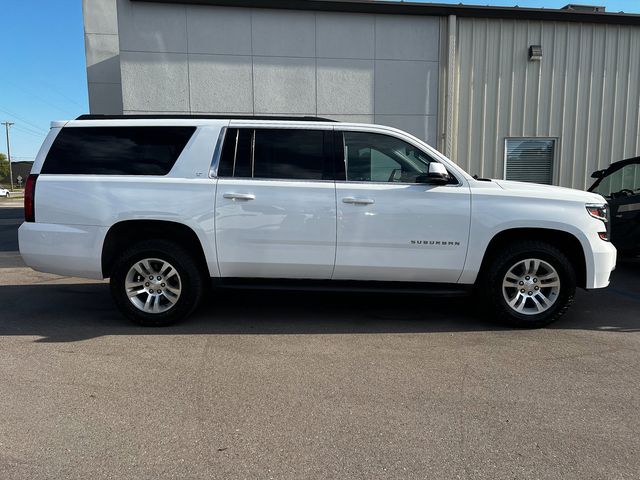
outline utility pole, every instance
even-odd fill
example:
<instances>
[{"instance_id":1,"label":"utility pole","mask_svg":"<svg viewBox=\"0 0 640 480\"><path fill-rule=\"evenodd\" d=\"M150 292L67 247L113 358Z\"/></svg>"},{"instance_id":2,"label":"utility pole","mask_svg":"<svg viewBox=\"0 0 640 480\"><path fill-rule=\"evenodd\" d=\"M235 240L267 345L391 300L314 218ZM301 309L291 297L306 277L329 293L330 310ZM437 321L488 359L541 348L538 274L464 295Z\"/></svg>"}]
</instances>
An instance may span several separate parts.
<instances>
[{"instance_id":1,"label":"utility pole","mask_svg":"<svg viewBox=\"0 0 640 480\"><path fill-rule=\"evenodd\" d=\"M9 131L9 127L15 123L12 122L6 121L1 124L5 125L6 133L7 151L7 155L9 167L10 179L10 190L13 191L13 181L12 170L11 159L10 148Z\"/></svg>"}]
</instances>

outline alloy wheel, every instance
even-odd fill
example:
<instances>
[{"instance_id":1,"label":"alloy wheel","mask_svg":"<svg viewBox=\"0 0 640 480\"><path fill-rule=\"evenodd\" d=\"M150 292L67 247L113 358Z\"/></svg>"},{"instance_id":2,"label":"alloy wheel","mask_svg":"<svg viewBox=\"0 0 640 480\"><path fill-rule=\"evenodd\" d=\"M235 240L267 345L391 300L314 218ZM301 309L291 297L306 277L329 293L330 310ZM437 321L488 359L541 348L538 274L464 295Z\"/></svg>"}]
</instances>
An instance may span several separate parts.
<instances>
[{"instance_id":1,"label":"alloy wheel","mask_svg":"<svg viewBox=\"0 0 640 480\"><path fill-rule=\"evenodd\" d=\"M154 314L166 312L176 304L180 297L182 290L182 283L178 271L167 261L156 258L146 258L135 262L128 272L125 279L125 286L126 294L132 304L138 309L146 313Z\"/></svg>"},{"instance_id":2,"label":"alloy wheel","mask_svg":"<svg viewBox=\"0 0 640 480\"><path fill-rule=\"evenodd\" d=\"M519 314L530 315L540 314L551 308L558 298L561 286L559 274L553 266L544 260L532 258L517 261L512 267L508 269L503 279L502 286L503 297L510 308Z\"/></svg>"}]
</instances>

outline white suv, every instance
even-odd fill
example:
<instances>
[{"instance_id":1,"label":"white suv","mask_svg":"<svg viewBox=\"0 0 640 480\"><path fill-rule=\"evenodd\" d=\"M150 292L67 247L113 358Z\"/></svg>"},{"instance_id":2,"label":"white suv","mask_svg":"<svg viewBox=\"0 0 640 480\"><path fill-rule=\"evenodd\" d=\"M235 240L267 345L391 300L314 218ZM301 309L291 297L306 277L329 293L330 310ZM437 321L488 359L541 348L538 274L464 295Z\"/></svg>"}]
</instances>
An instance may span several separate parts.
<instances>
[{"instance_id":1,"label":"white suv","mask_svg":"<svg viewBox=\"0 0 640 480\"><path fill-rule=\"evenodd\" d=\"M25 221L19 231L20 251L26 263L36 270L96 279L109 278L115 303L128 318L145 325L165 325L190 315L198 305L210 277L218 287L267 285L288 288L377 289L446 294L474 293L496 318L524 328L545 325L561 316L572 302L576 286L588 289L607 287L617 252L608 240L608 210L603 196L569 189L499 180L474 179L430 146L403 131L383 126L335 122L314 118L178 116L82 116L70 122L54 122L35 162L25 190Z\"/></svg>"}]
</instances>

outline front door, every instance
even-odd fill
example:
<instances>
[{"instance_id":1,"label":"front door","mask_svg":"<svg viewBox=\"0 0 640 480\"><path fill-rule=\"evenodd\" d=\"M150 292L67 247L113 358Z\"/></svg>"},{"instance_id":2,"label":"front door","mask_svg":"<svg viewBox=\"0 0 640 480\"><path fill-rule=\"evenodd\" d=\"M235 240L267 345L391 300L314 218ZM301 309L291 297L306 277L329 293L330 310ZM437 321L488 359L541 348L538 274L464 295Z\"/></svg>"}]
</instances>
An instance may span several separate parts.
<instances>
[{"instance_id":1,"label":"front door","mask_svg":"<svg viewBox=\"0 0 640 480\"><path fill-rule=\"evenodd\" d=\"M470 191L463 179L440 186L416 183L416 178L428 171L428 163L435 160L418 148L398 138L384 134L364 132L337 132L343 143L346 180L336 182L338 221L336 264L333 278L342 280L409 281L455 283L461 274L466 256L470 222Z\"/></svg>"},{"instance_id":2,"label":"front door","mask_svg":"<svg viewBox=\"0 0 640 480\"><path fill-rule=\"evenodd\" d=\"M611 240L615 247L624 252L634 253L640 251L640 159L626 164L620 168L616 169L609 173L600 180L590 190L605 196L610 206L611 231L610 236Z\"/></svg>"},{"instance_id":3,"label":"front door","mask_svg":"<svg viewBox=\"0 0 640 480\"><path fill-rule=\"evenodd\" d=\"M336 203L332 161L331 130L244 128L230 128L226 132L221 161L218 170L215 212L216 239L219 269L222 277L248 277L330 279L334 265L336 236Z\"/></svg>"}]
</instances>

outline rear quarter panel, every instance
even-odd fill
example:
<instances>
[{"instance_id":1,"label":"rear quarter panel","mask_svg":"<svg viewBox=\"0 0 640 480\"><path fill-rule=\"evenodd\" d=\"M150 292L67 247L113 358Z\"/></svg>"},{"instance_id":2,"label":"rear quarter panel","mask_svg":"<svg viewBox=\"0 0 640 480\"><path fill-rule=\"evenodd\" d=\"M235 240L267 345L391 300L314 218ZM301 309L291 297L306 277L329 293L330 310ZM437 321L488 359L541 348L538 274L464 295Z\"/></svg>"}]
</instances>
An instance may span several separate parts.
<instances>
[{"instance_id":1,"label":"rear quarter panel","mask_svg":"<svg viewBox=\"0 0 640 480\"><path fill-rule=\"evenodd\" d=\"M210 126L200 126L185 148L167 176L70 175L59 175L41 174L37 181L35 197L37 223L73 226L85 226L100 227L97 231L104 232L102 238L96 239L101 249L108 229L116 223L129 220L161 220L181 223L191 228L200 240L211 276L218 276L214 229L214 204L217 179L209 178L209 171L222 124ZM40 172L41 162L33 166ZM132 243L143 238L131 238Z\"/></svg>"}]
</instances>

